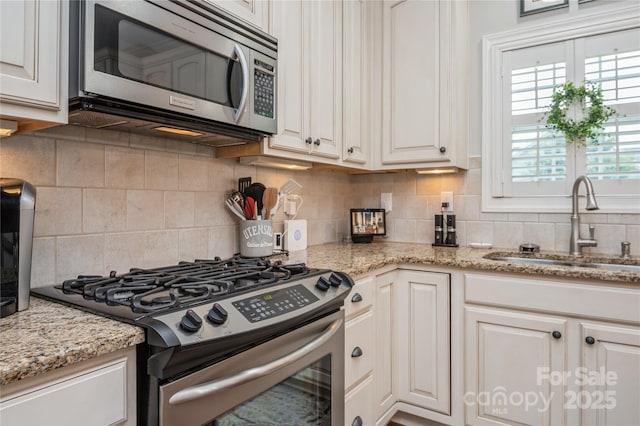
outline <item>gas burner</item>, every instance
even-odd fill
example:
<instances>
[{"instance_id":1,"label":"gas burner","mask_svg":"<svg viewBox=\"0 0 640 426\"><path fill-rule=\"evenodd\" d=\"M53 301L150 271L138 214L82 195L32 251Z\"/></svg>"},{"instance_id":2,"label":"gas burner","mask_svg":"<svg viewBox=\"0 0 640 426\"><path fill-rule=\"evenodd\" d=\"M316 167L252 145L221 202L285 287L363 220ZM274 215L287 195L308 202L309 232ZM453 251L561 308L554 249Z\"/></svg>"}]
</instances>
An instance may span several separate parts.
<instances>
[{"instance_id":1,"label":"gas burner","mask_svg":"<svg viewBox=\"0 0 640 426\"><path fill-rule=\"evenodd\" d=\"M266 258L245 258L237 255L230 258L197 259L192 262L181 261L176 265L154 268L133 268L123 275L111 270L109 276L81 275L74 279L66 280L57 288L67 295L77 294L86 300L105 304L107 306L121 306L129 308L134 313L149 314L162 312L178 308L187 308L205 301L218 299L222 296L280 283L309 274L310 270L304 263L285 264L280 260L273 260Z\"/></svg>"}]
</instances>

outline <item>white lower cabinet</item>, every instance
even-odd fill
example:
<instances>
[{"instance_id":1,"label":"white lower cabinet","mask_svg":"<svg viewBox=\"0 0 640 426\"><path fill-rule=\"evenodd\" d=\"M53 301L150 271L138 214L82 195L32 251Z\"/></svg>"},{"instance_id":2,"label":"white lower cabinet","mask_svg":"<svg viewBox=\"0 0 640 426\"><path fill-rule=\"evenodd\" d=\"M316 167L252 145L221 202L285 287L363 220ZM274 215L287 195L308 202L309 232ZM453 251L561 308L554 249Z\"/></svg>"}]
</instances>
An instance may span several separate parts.
<instances>
[{"instance_id":1,"label":"white lower cabinet","mask_svg":"<svg viewBox=\"0 0 640 426\"><path fill-rule=\"evenodd\" d=\"M465 390L464 399L467 425L508 425L515 424L538 425L638 425L640 414L640 292L636 289L575 282L569 283L543 279L530 279L505 275L465 274Z\"/></svg>"},{"instance_id":2,"label":"white lower cabinet","mask_svg":"<svg viewBox=\"0 0 640 426\"><path fill-rule=\"evenodd\" d=\"M0 424L16 426L20 425L41 426L136 425L135 347L115 353L18 382L2 387L0 402Z\"/></svg>"},{"instance_id":3,"label":"white lower cabinet","mask_svg":"<svg viewBox=\"0 0 640 426\"><path fill-rule=\"evenodd\" d=\"M396 355L397 400L445 414L450 414L450 321L449 274L404 270L399 270L397 277L395 308L396 319L394 328Z\"/></svg>"},{"instance_id":4,"label":"white lower cabinet","mask_svg":"<svg viewBox=\"0 0 640 426\"><path fill-rule=\"evenodd\" d=\"M365 426L374 425L376 421L374 406L374 400L373 377L369 376L366 380L347 393L345 397L345 426Z\"/></svg>"},{"instance_id":5,"label":"white lower cabinet","mask_svg":"<svg viewBox=\"0 0 640 426\"><path fill-rule=\"evenodd\" d=\"M376 347L374 374L374 397L376 413L376 418L383 416L396 402L393 385L394 343L394 314L395 310L394 299L394 292L397 275L395 271L375 277L375 299L374 304L375 326L375 349Z\"/></svg>"}]
</instances>

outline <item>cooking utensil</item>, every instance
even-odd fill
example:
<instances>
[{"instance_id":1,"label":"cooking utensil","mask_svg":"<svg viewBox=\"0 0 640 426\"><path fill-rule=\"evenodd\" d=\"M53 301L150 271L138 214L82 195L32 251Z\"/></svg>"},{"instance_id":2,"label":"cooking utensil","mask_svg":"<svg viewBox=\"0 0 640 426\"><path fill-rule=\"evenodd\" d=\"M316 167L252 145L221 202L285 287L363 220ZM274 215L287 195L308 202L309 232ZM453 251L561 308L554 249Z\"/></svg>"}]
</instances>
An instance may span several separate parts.
<instances>
[{"instance_id":1,"label":"cooking utensil","mask_svg":"<svg viewBox=\"0 0 640 426\"><path fill-rule=\"evenodd\" d=\"M280 187L278 191L278 195L275 206L271 210L270 214L273 215L279 209L281 201L285 199L287 195L293 194L303 187L293 179L289 179Z\"/></svg>"},{"instance_id":2,"label":"cooking utensil","mask_svg":"<svg viewBox=\"0 0 640 426\"><path fill-rule=\"evenodd\" d=\"M250 185L244 192L245 198L251 197L254 201L256 210L256 214L261 214L263 206L263 194L266 188L264 184L257 182Z\"/></svg>"},{"instance_id":3,"label":"cooking utensil","mask_svg":"<svg viewBox=\"0 0 640 426\"><path fill-rule=\"evenodd\" d=\"M244 214L246 219L248 220L252 220L256 218L257 217L256 204L255 200L252 197L248 196L250 197L246 197L244 205Z\"/></svg>"},{"instance_id":4,"label":"cooking utensil","mask_svg":"<svg viewBox=\"0 0 640 426\"><path fill-rule=\"evenodd\" d=\"M264 192L263 196L264 214L264 219L269 219L270 217L276 211L271 211L276 205L278 198L278 189L274 187L267 187Z\"/></svg>"},{"instance_id":5,"label":"cooking utensil","mask_svg":"<svg viewBox=\"0 0 640 426\"><path fill-rule=\"evenodd\" d=\"M243 177L238 179L238 191L242 194L244 194L244 191L251 185L252 179L251 177Z\"/></svg>"},{"instance_id":6,"label":"cooking utensil","mask_svg":"<svg viewBox=\"0 0 640 426\"><path fill-rule=\"evenodd\" d=\"M231 199L225 199L225 204L231 212L242 220L246 219L245 218L244 212L241 210L239 208Z\"/></svg>"}]
</instances>

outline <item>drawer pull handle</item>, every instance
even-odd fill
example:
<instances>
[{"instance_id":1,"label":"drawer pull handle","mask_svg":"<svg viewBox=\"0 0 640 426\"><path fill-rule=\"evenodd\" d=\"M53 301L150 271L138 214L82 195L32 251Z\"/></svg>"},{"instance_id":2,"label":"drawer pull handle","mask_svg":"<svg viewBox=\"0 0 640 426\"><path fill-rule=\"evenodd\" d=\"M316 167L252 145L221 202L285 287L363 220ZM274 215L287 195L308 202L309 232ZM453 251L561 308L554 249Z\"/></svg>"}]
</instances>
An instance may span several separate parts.
<instances>
[{"instance_id":1,"label":"drawer pull handle","mask_svg":"<svg viewBox=\"0 0 640 426\"><path fill-rule=\"evenodd\" d=\"M359 357L363 355L363 352L361 348L357 346L352 350L351 357L356 358L354 357Z\"/></svg>"},{"instance_id":2,"label":"drawer pull handle","mask_svg":"<svg viewBox=\"0 0 640 426\"><path fill-rule=\"evenodd\" d=\"M562 336L561 332L556 330L552 332L552 337L555 339L560 339Z\"/></svg>"},{"instance_id":3,"label":"drawer pull handle","mask_svg":"<svg viewBox=\"0 0 640 426\"><path fill-rule=\"evenodd\" d=\"M591 336L587 336L585 339L586 343L590 345L593 345L595 342L595 338L594 338Z\"/></svg>"},{"instance_id":4,"label":"drawer pull handle","mask_svg":"<svg viewBox=\"0 0 640 426\"><path fill-rule=\"evenodd\" d=\"M361 417L360 416L356 416L353 421L351 426L363 426L363 421Z\"/></svg>"},{"instance_id":5,"label":"drawer pull handle","mask_svg":"<svg viewBox=\"0 0 640 426\"><path fill-rule=\"evenodd\" d=\"M351 301L351 302L356 303L360 302L364 299L363 298L359 293L355 293L352 298Z\"/></svg>"}]
</instances>

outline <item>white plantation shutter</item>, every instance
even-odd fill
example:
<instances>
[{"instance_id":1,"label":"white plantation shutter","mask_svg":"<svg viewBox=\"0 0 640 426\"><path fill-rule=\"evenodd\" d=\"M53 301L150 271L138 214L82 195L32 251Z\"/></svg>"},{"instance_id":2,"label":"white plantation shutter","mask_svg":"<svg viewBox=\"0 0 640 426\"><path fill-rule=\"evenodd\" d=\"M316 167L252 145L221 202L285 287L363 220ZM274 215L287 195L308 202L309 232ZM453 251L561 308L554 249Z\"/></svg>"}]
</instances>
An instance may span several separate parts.
<instances>
[{"instance_id":1,"label":"white plantation shutter","mask_svg":"<svg viewBox=\"0 0 640 426\"><path fill-rule=\"evenodd\" d=\"M600 133L598 145L590 145L586 148L585 157L579 167L580 171L587 174L594 182L596 190L614 193L640 193L640 33L636 31L626 31L593 37L589 37L576 42L584 52L584 79L599 84L603 91L605 104L614 108L618 114L605 124L605 129Z\"/></svg>"},{"instance_id":2,"label":"white plantation shutter","mask_svg":"<svg viewBox=\"0 0 640 426\"><path fill-rule=\"evenodd\" d=\"M510 106L504 114L504 120L508 125L504 132L503 171L504 180L503 187L505 196L517 195L561 194L566 191L568 176L573 166L567 163L567 148L563 138L558 138L547 129L542 121L545 111L550 103L554 87L565 82L567 74L567 57L572 55L573 47L572 43L562 42L517 50L505 53L503 61L503 91L509 96L504 105Z\"/></svg>"}]
</instances>

